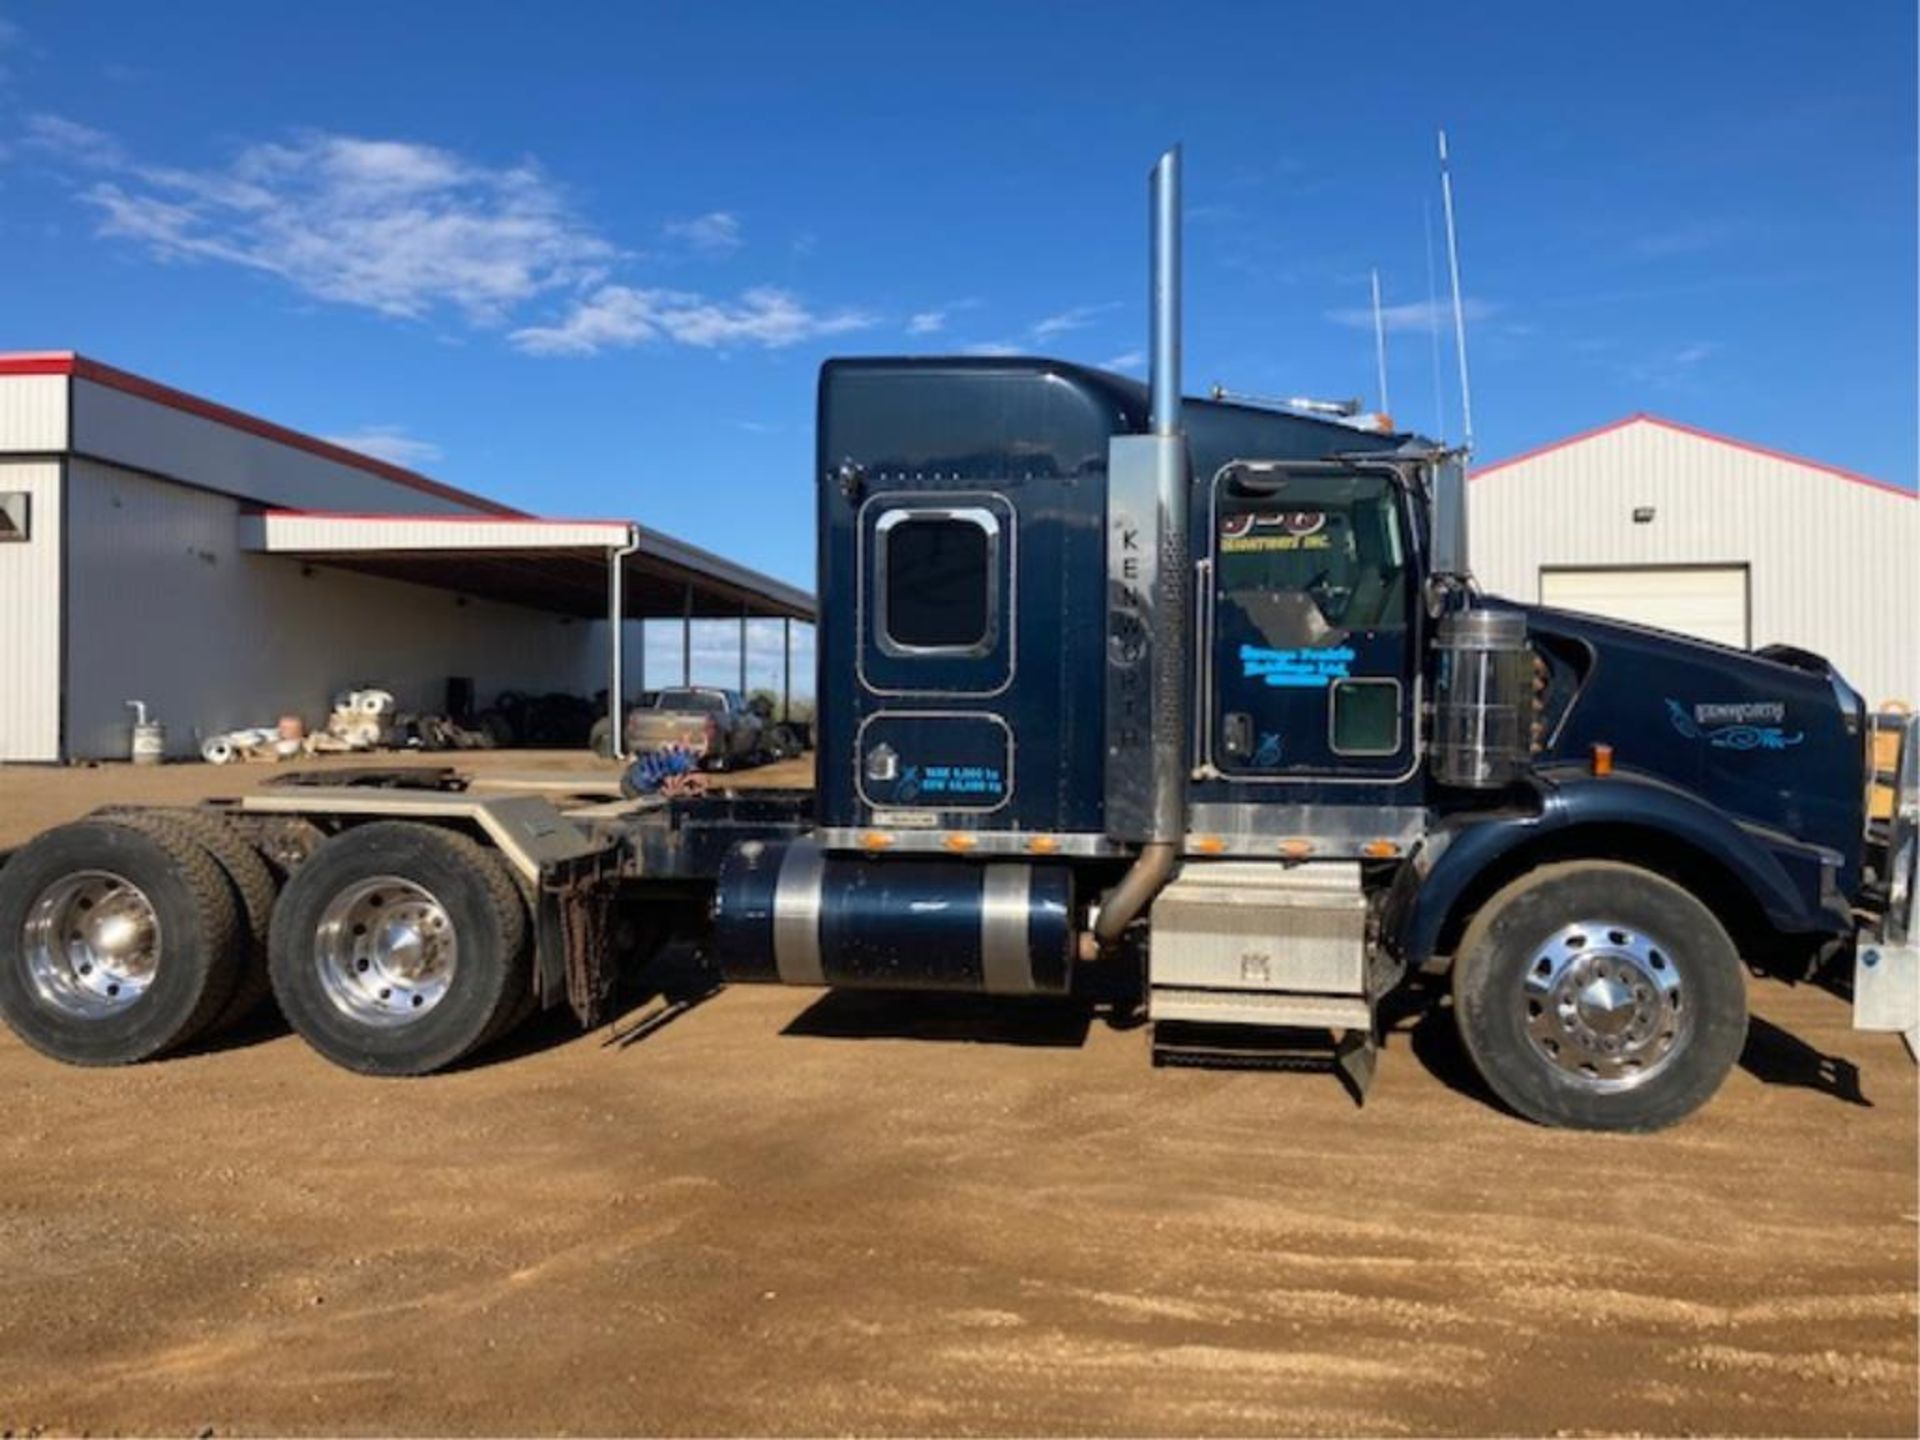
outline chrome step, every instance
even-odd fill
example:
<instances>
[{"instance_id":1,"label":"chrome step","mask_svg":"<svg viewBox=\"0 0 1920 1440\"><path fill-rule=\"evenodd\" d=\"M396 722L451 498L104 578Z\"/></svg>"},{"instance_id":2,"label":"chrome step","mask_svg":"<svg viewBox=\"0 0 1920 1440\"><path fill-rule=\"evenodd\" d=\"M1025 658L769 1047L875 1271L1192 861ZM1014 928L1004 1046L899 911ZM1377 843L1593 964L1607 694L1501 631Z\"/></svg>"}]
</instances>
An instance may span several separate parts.
<instances>
[{"instance_id":1,"label":"chrome step","mask_svg":"<svg viewBox=\"0 0 1920 1440\"><path fill-rule=\"evenodd\" d=\"M1261 1068L1337 1068L1357 1099L1362 1099L1375 1067L1374 1015L1366 983L1367 905L1357 861L1332 861L1293 865L1271 861L1189 861L1153 903L1148 941L1148 1015L1154 1026L1156 1058L1166 1064L1255 1065ZM1208 1032L1203 1044L1183 1035L1185 1026ZM1314 1032L1318 1042L1302 1042L1298 1032Z\"/></svg>"}]
</instances>

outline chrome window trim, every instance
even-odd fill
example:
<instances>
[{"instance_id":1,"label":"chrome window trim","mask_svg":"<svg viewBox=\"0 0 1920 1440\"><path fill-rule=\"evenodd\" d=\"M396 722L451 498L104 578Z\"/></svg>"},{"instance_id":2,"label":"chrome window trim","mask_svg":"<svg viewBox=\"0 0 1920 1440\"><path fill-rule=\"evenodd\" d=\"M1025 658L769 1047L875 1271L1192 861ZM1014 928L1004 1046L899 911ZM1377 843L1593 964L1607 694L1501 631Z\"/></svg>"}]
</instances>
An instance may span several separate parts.
<instances>
[{"instance_id":1,"label":"chrome window trim","mask_svg":"<svg viewBox=\"0 0 1920 1440\"><path fill-rule=\"evenodd\" d=\"M1001 528L998 516L985 507L932 507L910 506L887 509L875 520L875 595L874 639L881 652L895 658L951 656L963 658L981 658L993 652L1000 630L999 596ZM925 645L901 641L892 634L888 612L890 581L890 534L903 524L932 521L971 524L985 535L985 598L983 631L977 640L964 644Z\"/></svg>"},{"instance_id":2,"label":"chrome window trim","mask_svg":"<svg viewBox=\"0 0 1920 1440\"><path fill-rule=\"evenodd\" d=\"M861 690L870 695L895 698L946 697L994 698L1010 690L1017 674L1019 509L1010 495L988 490L960 491L898 491L872 495L861 504L855 518L856 622L855 671ZM916 516L978 511L992 520L995 529L989 532L993 587L989 596L991 637L997 642L1004 634L1004 646L996 642L972 653L956 648L933 648L896 652L882 645L883 622L878 612L885 596L869 596L881 557L868 564L867 515L874 507L913 512ZM984 660L998 653L1005 653L1004 674L986 688L901 688L876 685L866 672L869 643L889 659ZM998 558L1005 553L1005 607L1001 610ZM993 507L1004 506L1004 520Z\"/></svg>"}]
</instances>

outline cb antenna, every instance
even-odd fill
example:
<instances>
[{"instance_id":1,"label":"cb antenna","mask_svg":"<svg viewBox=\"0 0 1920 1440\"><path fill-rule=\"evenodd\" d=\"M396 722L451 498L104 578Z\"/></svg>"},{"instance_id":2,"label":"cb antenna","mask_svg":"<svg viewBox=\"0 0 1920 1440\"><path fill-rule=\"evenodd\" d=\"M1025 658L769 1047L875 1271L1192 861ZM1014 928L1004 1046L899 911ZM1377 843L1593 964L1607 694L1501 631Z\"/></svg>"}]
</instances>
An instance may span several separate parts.
<instances>
[{"instance_id":1,"label":"cb antenna","mask_svg":"<svg viewBox=\"0 0 1920 1440\"><path fill-rule=\"evenodd\" d=\"M1391 405L1389 397L1385 337L1379 275L1377 267L1371 270L1372 309L1376 343L1376 356L1378 379L1379 409L1384 414L1391 415Z\"/></svg>"},{"instance_id":2,"label":"cb antenna","mask_svg":"<svg viewBox=\"0 0 1920 1440\"><path fill-rule=\"evenodd\" d=\"M1447 135L1442 129L1438 135L1438 143L1444 217L1452 293L1453 314L1463 416L1463 448L1470 453L1473 447L1473 425L1464 315L1453 198L1448 159Z\"/></svg>"}]
</instances>

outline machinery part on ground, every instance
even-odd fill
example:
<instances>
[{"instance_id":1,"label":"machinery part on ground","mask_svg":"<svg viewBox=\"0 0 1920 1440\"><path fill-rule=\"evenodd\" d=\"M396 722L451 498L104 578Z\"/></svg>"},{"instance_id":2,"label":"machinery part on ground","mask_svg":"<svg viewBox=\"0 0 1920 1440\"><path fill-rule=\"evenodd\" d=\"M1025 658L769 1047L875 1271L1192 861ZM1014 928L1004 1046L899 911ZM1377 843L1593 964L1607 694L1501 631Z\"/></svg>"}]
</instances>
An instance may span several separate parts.
<instances>
[{"instance_id":1,"label":"machinery part on ground","mask_svg":"<svg viewBox=\"0 0 1920 1440\"><path fill-rule=\"evenodd\" d=\"M272 996L267 964L271 916L278 897L279 881L260 851L217 814L205 810L179 809L175 810L132 810L110 814L114 822L161 836L169 830L182 833L207 851L220 867L233 893L244 941L233 995L212 1024L215 1032L249 1019Z\"/></svg>"},{"instance_id":2,"label":"machinery part on ground","mask_svg":"<svg viewBox=\"0 0 1920 1440\"><path fill-rule=\"evenodd\" d=\"M658 794L699 793L705 786L700 773L700 758L686 747L669 746L638 757L622 773L620 785L623 796L629 799Z\"/></svg>"},{"instance_id":3,"label":"machinery part on ground","mask_svg":"<svg viewBox=\"0 0 1920 1440\"><path fill-rule=\"evenodd\" d=\"M1518 780L1528 771L1533 747L1535 657L1528 644L1526 620L1520 611L1477 608L1448 612L1437 626L1438 673L1433 736L1433 773L1439 783L1467 789L1500 789Z\"/></svg>"},{"instance_id":4,"label":"machinery part on ground","mask_svg":"<svg viewBox=\"0 0 1920 1440\"><path fill-rule=\"evenodd\" d=\"M773 760L782 760L797 757L803 753L804 746L799 732L790 723L782 722L773 726L768 743L768 753Z\"/></svg>"},{"instance_id":5,"label":"machinery part on ground","mask_svg":"<svg viewBox=\"0 0 1920 1440\"><path fill-rule=\"evenodd\" d=\"M830 857L812 841L743 843L728 857L721 870L714 907L715 950L727 979L868 988L973 991L1000 994L1065 994L1070 987L1074 946L1071 872L1059 865Z\"/></svg>"},{"instance_id":6,"label":"machinery part on ground","mask_svg":"<svg viewBox=\"0 0 1920 1440\"><path fill-rule=\"evenodd\" d=\"M290 880L274 912L269 965L275 997L293 1028L326 1058L348 1069L375 1075L420 1075L443 1069L498 1037L520 1016L532 981L526 905L509 869L496 853L457 831L409 822L379 821L346 830L324 843Z\"/></svg>"},{"instance_id":7,"label":"machinery part on ground","mask_svg":"<svg viewBox=\"0 0 1920 1440\"><path fill-rule=\"evenodd\" d=\"M1455 1022L1476 1065L1494 1092L1519 1114L1543 1124L1598 1130L1652 1131L1679 1121L1710 1100L1734 1065L1747 1036L1745 981L1736 947L1714 914L1690 893L1662 876L1615 861L1577 861L1534 869L1492 897L1469 925L1453 965Z\"/></svg>"},{"instance_id":8,"label":"machinery part on ground","mask_svg":"<svg viewBox=\"0 0 1920 1440\"><path fill-rule=\"evenodd\" d=\"M244 944L233 892L212 856L181 827L158 824L138 829L110 819L88 819L48 831L18 851L0 873L0 1013L22 1040L54 1058L81 1065L115 1065L147 1060L188 1043L208 1030L233 996Z\"/></svg>"},{"instance_id":9,"label":"machinery part on ground","mask_svg":"<svg viewBox=\"0 0 1920 1440\"><path fill-rule=\"evenodd\" d=\"M134 712L131 734L129 757L133 764L152 765L163 763L165 757L166 741L164 726L150 718L146 704L139 700L127 700L124 704Z\"/></svg>"}]
</instances>

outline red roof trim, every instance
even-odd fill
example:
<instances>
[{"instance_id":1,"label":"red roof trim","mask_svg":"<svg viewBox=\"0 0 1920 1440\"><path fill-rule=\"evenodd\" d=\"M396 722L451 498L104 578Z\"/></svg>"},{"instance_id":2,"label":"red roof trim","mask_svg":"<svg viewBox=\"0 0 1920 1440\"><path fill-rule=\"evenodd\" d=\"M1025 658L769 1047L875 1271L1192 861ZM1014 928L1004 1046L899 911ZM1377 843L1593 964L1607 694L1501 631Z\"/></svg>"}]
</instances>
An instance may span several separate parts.
<instances>
[{"instance_id":1,"label":"red roof trim","mask_svg":"<svg viewBox=\"0 0 1920 1440\"><path fill-rule=\"evenodd\" d=\"M74 352L26 352L0 355L0 376L62 375L80 378L295 449L379 477L426 494L503 517L519 517L525 512L456 488L404 468L89 359Z\"/></svg>"},{"instance_id":2,"label":"red roof trim","mask_svg":"<svg viewBox=\"0 0 1920 1440\"><path fill-rule=\"evenodd\" d=\"M562 518L526 515L515 512L488 515L458 514L367 512L348 512L274 507L257 512L267 517L337 521L368 521L410 523L449 523L536 526L617 526L623 529L631 528L633 522L606 518Z\"/></svg>"},{"instance_id":3,"label":"red roof trim","mask_svg":"<svg viewBox=\"0 0 1920 1440\"><path fill-rule=\"evenodd\" d=\"M1920 498L1914 490L1824 462L1814 460L1643 412L1638 412L1624 418L1523 452L1479 468L1471 473L1476 480L1490 474L1637 424L1646 424L1750 453L1815 470L1858 484L1885 491L1909 500Z\"/></svg>"}]
</instances>

